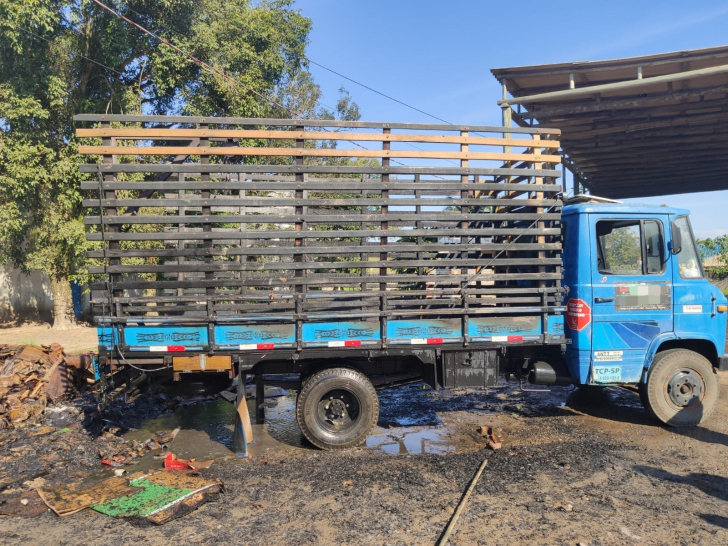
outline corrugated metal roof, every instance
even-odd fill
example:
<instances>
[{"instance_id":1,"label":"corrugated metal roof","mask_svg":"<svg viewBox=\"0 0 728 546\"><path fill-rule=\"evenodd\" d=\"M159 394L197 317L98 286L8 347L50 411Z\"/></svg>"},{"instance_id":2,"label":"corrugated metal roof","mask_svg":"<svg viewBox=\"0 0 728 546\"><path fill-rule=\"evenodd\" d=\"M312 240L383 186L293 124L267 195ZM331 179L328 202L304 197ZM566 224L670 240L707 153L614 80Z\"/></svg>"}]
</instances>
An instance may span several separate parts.
<instances>
[{"instance_id":1,"label":"corrugated metal roof","mask_svg":"<svg viewBox=\"0 0 728 546\"><path fill-rule=\"evenodd\" d=\"M606 197L623 198L728 189L728 46L592 62L580 62L493 69L492 74L504 84L513 98L505 101L515 109L513 119L520 125L536 124L560 129L562 146L568 164L592 193Z\"/></svg>"}]
</instances>

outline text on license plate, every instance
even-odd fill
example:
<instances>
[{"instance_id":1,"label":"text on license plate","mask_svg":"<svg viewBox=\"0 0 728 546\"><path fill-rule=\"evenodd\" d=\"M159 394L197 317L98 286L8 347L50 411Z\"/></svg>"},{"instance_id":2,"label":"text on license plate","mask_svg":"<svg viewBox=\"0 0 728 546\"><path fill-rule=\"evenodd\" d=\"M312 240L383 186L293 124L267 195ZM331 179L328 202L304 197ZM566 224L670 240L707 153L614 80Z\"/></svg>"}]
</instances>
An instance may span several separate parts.
<instances>
[{"instance_id":1,"label":"text on license plate","mask_svg":"<svg viewBox=\"0 0 728 546\"><path fill-rule=\"evenodd\" d=\"M616 383L621 382L621 378L622 366L594 366L593 371L593 378L596 383Z\"/></svg>"}]
</instances>

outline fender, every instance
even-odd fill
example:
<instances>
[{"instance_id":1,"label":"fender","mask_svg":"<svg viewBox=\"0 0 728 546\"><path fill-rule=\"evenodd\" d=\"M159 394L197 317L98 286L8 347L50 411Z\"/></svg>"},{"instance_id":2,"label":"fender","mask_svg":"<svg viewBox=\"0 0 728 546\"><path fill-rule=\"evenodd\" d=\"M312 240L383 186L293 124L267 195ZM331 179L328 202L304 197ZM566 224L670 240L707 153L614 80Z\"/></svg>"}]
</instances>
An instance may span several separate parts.
<instances>
[{"instance_id":1,"label":"fender","mask_svg":"<svg viewBox=\"0 0 728 546\"><path fill-rule=\"evenodd\" d=\"M651 365L657 351L664 342L674 340L696 340L707 341L716 347L717 353L719 356L722 352L718 350L714 339L702 333L687 333L684 335L678 337L674 332L666 332L660 334L654 338L651 342L645 357L643 377L643 381L646 381L647 372Z\"/></svg>"},{"instance_id":2,"label":"fender","mask_svg":"<svg viewBox=\"0 0 728 546\"><path fill-rule=\"evenodd\" d=\"M651 342L648 348L647 352L645 356L644 366L644 370L648 370L659 348L664 342L679 339L674 332L663 332L654 337Z\"/></svg>"}]
</instances>

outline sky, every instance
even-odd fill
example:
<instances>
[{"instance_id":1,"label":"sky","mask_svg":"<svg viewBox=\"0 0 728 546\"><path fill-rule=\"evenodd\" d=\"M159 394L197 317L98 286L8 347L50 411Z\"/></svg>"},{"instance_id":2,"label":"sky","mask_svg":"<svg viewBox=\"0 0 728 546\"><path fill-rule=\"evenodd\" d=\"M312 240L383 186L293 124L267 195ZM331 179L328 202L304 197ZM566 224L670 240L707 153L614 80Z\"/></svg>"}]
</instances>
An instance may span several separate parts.
<instances>
[{"instance_id":1,"label":"sky","mask_svg":"<svg viewBox=\"0 0 728 546\"><path fill-rule=\"evenodd\" d=\"M456 124L501 125L501 111L495 102L501 98L501 88L490 72L491 68L617 58L728 44L728 1L631 1L613 0L607 3L572 1L539 2L528 0L517 2L418 0L296 0L295 7L314 21L307 53L311 60L419 109ZM435 120L311 64L310 69L324 94L321 102L329 106L337 104L339 86L345 86L360 107L362 119L375 121L431 123ZM691 209L693 227L698 238L728 234L727 191L636 199L626 201L682 207Z\"/></svg>"}]
</instances>

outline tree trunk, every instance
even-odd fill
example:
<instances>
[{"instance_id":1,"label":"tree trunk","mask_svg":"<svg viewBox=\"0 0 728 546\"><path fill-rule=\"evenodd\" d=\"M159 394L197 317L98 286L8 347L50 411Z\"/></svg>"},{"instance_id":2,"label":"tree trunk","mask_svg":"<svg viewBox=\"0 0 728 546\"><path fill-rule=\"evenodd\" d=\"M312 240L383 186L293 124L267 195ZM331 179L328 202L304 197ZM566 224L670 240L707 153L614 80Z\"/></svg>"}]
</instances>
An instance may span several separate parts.
<instances>
[{"instance_id":1,"label":"tree trunk","mask_svg":"<svg viewBox=\"0 0 728 546\"><path fill-rule=\"evenodd\" d=\"M76 321L73 306L72 292L70 283L68 279L64 277L57 278L51 276L51 288L53 297L54 309L54 318L53 329L59 330L63 330L71 328L76 325Z\"/></svg>"}]
</instances>

